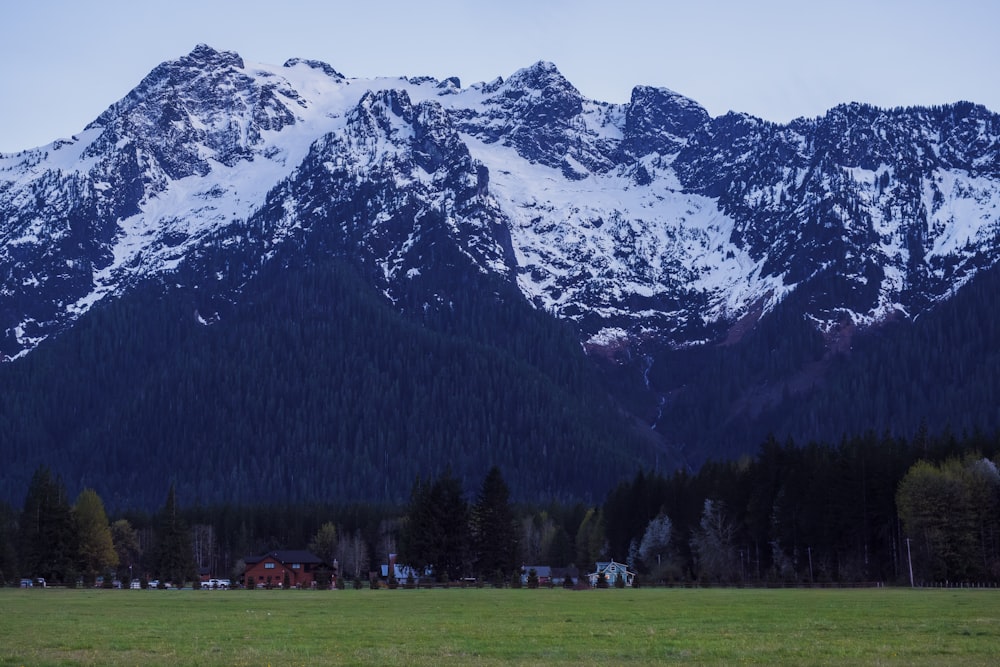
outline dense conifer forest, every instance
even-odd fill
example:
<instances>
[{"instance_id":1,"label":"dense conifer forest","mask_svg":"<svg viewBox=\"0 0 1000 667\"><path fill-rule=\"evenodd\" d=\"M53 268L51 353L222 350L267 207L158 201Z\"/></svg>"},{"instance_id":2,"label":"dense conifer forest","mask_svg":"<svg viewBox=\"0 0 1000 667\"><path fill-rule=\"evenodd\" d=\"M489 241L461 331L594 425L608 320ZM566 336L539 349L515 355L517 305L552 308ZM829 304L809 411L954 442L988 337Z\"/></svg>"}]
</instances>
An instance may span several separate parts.
<instances>
[{"instance_id":1,"label":"dense conifer forest","mask_svg":"<svg viewBox=\"0 0 1000 667\"><path fill-rule=\"evenodd\" d=\"M912 320L902 317L865 328L852 325L847 312L842 327L824 333L804 316L809 295L794 293L736 342L676 350L649 350L653 362L645 376L664 401L660 408L646 409L669 444L683 448L693 467L709 459L734 458L753 452L753 447L770 435L799 442L834 442L872 431L912 439L922 428L934 432L994 431L1000 427L1000 322L1000 272L995 268L982 273L947 300Z\"/></svg>"},{"instance_id":2,"label":"dense conifer forest","mask_svg":"<svg viewBox=\"0 0 1000 667\"><path fill-rule=\"evenodd\" d=\"M448 466L470 489L481 470L501 465L516 497L528 500L573 498L594 501L609 487L656 456L611 402L568 328L508 293L487 301L471 298L426 311L423 322L399 315L358 279L356 269L334 260L324 264L264 272L238 304L200 304L197 291L154 287L91 312L77 326L25 358L0 367L0 452L6 464L4 499L11 502L39 464L49 465L73 487L100 486L110 507L150 510L159 500L163 480L174 481L179 495L205 503L401 502L416 475L434 475Z\"/></svg>"}]
</instances>

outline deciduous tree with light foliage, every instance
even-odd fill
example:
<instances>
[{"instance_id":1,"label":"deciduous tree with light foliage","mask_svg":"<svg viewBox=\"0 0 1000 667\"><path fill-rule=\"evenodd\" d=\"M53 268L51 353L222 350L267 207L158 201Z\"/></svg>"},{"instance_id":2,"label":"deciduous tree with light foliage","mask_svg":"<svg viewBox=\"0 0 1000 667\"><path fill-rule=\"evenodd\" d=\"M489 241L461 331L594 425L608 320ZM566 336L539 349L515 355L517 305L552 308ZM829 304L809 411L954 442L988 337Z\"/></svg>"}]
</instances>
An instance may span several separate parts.
<instances>
[{"instance_id":1,"label":"deciduous tree with light foliage","mask_svg":"<svg viewBox=\"0 0 1000 667\"><path fill-rule=\"evenodd\" d=\"M660 514L649 522L638 548L638 556L645 566L652 571L657 570L667 555L667 551L672 535L672 521L664 514Z\"/></svg>"},{"instance_id":2,"label":"deciduous tree with light foliage","mask_svg":"<svg viewBox=\"0 0 1000 667\"><path fill-rule=\"evenodd\" d=\"M81 492L74 505L73 514L77 529L80 570L87 582L91 582L100 574L105 574L119 563L119 559L113 543L111 531L103 502L95 490L87 488Z\"/></svg>"},{"instance_id":3,"label":"deciduous tree with light foliage","mask_svg":"<svg viewBox=\"0 0 1000 667\"><path fill-rule=\"evenodd\" d=\"M997 548L1000 526L997 511L1000 504L1000 476L993 461L974 455L961 458L951 458L938 465L922 460L913 465L899 484L896 498L900 518L907 536L912 540L910 553L915 576L924 581L973 580L1000 574L1000 555Z\"/></svg>"},{"instance_id":4,"label":"deciduous tree with light foliage","mask_svg":"<svg viewBox=\"0 0 1000 667\"><path fill-rule=\"evenodd\" d=\"M337 529L333 522L325 522L318 530L309 543L308 547L310 552L317 556L327 564L332 565L336 557L336 552L338 541Z\"/></svg>"},{"instance_id":5,"label":"deciduous tree with light foliage","mask_svg":"<svg viewBox=\"0 0 1000 667\"><path fill-rule=\"evenodd\" d=\"M734 547L735 525L728 519L723 502L710 499L705 499L702 516L699 525L692 538L692 550L696 556L696 563L699 576L707 580L725 582L735 580L738 575L738 561Z\"/></svg>"},{"instance_id":6,"label":"deciduous tree with light foliage","mask_svg":"<svg viewBox=\"0 0 1000 667\"><path fill-rule=\"evenodd\" d=\"M126 519L117 519L110 527L112 540L118 559L119 572L121 577L135 578L140 574L132 568L137 565L141 552L138 535L131 523Z\"/></svg>"}]
</instances>

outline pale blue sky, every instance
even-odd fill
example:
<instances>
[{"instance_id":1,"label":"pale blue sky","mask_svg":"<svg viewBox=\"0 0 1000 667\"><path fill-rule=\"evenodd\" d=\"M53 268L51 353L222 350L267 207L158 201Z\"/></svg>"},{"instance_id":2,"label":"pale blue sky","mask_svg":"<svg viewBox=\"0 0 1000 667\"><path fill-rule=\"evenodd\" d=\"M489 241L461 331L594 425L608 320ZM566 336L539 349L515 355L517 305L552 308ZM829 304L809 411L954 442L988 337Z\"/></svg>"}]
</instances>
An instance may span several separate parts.
<instances>
[{"instance_id":1,"label":"pale blue sky","mask_svg":"<svg viewBox=\"0 0 1000 667\"><path fill-rule=\"evenodd\" d=\"M996 71L1000 63L1000 3L989 0L843 0L835 2L776 0L639 1L635 0L506 0L502 2L361 0L350 2L303 0L175 0L156 2L137 0L0 0L0 151L9 152L39 145L76 133L139 82L158 63L185 55L198 43L239 52L247 62L279 64L292 57L318 58L351 77L411 75L459 76L465 84L511 74L539 60L551 60L585 96L612 102L626 102L634 84L664 86L697 100L714 116L734 109L781 122L800 116L816 116L840 102L861 101L883 106L947 103L966 98L1000 112L1000 85Z\"/></svg>"}]
</instances>

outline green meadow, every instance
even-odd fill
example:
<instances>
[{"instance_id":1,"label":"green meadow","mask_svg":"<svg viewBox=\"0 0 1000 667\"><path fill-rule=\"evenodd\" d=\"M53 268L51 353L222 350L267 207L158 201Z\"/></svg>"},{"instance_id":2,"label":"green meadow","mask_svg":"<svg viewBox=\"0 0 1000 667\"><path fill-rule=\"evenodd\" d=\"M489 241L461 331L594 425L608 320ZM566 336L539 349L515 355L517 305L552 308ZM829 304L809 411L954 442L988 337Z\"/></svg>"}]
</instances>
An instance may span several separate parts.
<instances>
[{"instance_id":1,"label":"green meadow","mask_svg":"<svg viewBox=\"0 0 1000 667\"><path fill-rule=\"evenodd\" d=\"M471 589L308 591L257 591L0 589L0 665L318 665L331 664L432 665L557 664L570 665L659 664L926 665L990 665L1000 660L1000 590L823 589L642 589L573 591Z\"/></svg>"}]
</instances>

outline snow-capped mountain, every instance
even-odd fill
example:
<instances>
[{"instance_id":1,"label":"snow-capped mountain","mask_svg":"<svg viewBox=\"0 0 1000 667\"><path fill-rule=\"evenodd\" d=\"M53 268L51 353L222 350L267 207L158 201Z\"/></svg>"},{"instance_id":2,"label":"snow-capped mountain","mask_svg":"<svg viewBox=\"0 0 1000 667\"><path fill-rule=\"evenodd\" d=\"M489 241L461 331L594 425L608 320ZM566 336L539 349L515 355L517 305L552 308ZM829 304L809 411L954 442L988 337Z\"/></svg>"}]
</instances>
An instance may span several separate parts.
<instances>
[{"instance_id":1,"label":"snow-capped mountain","mask_svg":"<svg viewBox=\"0 0 1000 667\"><path fill-rule=\"evenodd\" d=\"M430 307L448 301L450 284L486 276L512 284L537 307L574 322L588 347L618 346L653 338L677 347L722 339L765 314L793 291L808 295L808 315L823 329L917 316L996 261L1000 230L1000 116L973 104L886 110L854 104L837 107L822 117L778 125L735 112L712 119L697 103L669 90L638 86L627 105L587 100L551 64L542 62L495 81L463 87L455 78L350 79L322 62L292 59L280 67L246 63L239 55L200 45L186 56L155 68L135 89L71 139L0 157L0 352L6 361L24 355L98 303L148 281L194 283L206 293L233 300L258 268L284 252L330 252L350 256L366 267L370 282L401 307Z\"/></svg>"}]
</instances>

